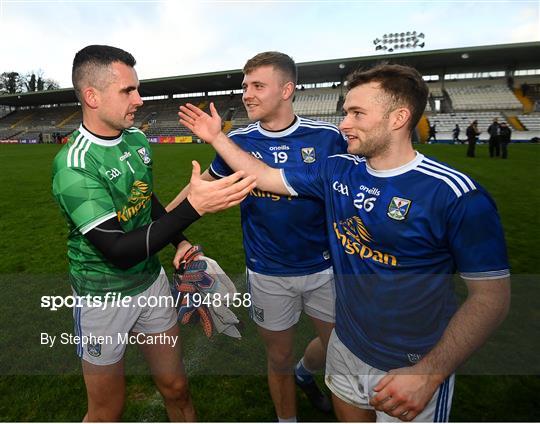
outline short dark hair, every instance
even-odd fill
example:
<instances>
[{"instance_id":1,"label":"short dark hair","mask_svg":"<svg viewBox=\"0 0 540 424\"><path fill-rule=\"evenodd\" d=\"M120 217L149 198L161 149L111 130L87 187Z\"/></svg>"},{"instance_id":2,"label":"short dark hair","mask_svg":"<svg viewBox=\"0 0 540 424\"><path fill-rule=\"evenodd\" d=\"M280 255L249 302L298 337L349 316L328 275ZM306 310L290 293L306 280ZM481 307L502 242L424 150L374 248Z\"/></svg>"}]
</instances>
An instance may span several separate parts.
<instances>
[{"instance_id":1,"label":"short dark hair","mask_svg":"<svg viewBox=\"0 0 540 424\"><path fill-rule=\"evenodd\" d=\"M415 69L408 66L394 64L382 63L368 69L360 69L352 73L347 79L348 89L350 90L358 86L371 82L376 82L380 84L380 88L391 98L387 110L388 113L399 106L405 106L409 108L411 112L410 130L412 132L418 123L426 108L429 90L420 73Z\"/></svg>"},{"instance_id":2,"label":"short dark hair","mask_svg":"<svg viewBox=\"0 0 540 424\"><path fill-rule=\"evenodd\" d=\"M269 51L267 52L263 52L258 54L247 61L243 69L243 74L248 74L259 67L266 66L271 66L275 69L281 71L286 78L286 82L291 81L296 87L297 81L297 68L293 59L286 54L275 51Z\"/></svg>"},{"instance_id":3,"label":"short dark hair","mask_svg":"<svg viewBox=\"0 0 540 424\"><path fill-rule=\"evenodd\" d=\"M72 69L72 81L75 92L79 100L81 100L81 95L82 83L89 78L92 85L103 85L103 81L99 81L100 76L98 71L102 68L108 68L113 62L121 62L131 67L135 66L136 62L135 58L129 53L121 49L115 47L104 45L90 45L77 52L74 58Z\"/></svg>"}]
</instances>

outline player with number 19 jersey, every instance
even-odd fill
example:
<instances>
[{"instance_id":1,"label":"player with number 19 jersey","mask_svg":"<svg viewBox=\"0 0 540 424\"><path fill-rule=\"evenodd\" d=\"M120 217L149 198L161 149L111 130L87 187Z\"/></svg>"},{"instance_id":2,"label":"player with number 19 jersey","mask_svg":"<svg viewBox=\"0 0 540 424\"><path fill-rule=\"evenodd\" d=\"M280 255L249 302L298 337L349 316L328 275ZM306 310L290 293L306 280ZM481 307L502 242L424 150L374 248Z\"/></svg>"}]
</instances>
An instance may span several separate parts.
<instances>
[{"instance_id":1,"label":"player with number 19 jersey","mask_svg":"<svg viewBox=\"0 0 540 424\"><path fill-rule=\"evenodd\" d=\"M383 371L413 365L437 343L457 308L452 281L456 269L464 279L497 279L510 275L503 232L495 204L485 190L469 177L418 152L416 158L402 167L385 171L371 169L365 159L351 154L335 155L311 168L283 169L282 174L285 184L292 195L312 196L325 200L326 220L336 281L336 334L346 347L364 362Z\"/></svg>"},{"instance_id":2,"label":"player with number 19 jersey","mask_svg":"<svg viewBox=\"0 0 540 424\"><path fill-rule=\"evenodd\" d=\"M256 189L241 204L241 211L244 246L246 254L246 264L249 269L260 274L278 276L301 276L319 272L331 266L327 236L324 220L324 203L319 199L308 197L281 196ZM231 132L227 135L241 148L271 166L288 169L300 166L307 169L315 168L319 162L324 162L329 155L345 152L347 147L346 140L335 126L326 122L316 121L296 116L292 125L283 130L275 132L264 130L258 121L246 127ZM220 178L232 174L231 170L218 154L208 170L214 178Z\"/></svg>"}]
</instances>

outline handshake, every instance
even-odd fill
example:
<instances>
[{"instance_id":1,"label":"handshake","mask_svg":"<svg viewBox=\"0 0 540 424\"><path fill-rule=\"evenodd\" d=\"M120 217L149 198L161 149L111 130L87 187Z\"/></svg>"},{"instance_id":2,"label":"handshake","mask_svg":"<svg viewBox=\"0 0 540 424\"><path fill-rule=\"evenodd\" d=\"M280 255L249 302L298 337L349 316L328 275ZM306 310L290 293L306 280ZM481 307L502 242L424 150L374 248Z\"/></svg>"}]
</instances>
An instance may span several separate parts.
<instances>
[{"instance_id":1,"label":"handshake","mask_svg":"<svg viewBox=\"0 0 540 424\"><path fill-rule=\"evenodd\" d=\"M204 256L201 246L195 245L187 251L173 277L173 284L171 291L176 305L180 305L178 309L178 320L183 324L199 321L207 337L211 337L214 333L227 335L236 338L242 338L237 326L241 324L234 313L228 307L236 304L236 300L240 300L234 284L221 268L215 260Z\"/></svg>"}]
</instances>

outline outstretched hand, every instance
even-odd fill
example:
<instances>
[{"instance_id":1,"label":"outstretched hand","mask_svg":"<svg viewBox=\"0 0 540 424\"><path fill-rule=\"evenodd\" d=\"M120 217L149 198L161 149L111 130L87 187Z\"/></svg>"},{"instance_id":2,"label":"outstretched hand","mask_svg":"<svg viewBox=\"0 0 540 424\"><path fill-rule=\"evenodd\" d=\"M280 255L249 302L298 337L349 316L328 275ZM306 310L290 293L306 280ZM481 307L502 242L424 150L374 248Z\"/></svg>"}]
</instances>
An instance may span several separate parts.
<instances>
[{"instance_id":1,"label":"outstretched hand","mask_svg":"<svg viewBox=\"0 0 540 424\"><path fill-rule=\"evenodd\" d=\"M221 119L215 107L213 101L210 104L210 111L211 115L209 115L193 104L189 103L183 106L180 106L178 114L180 118L179 122L186 127L192 132L199 137L210 144L214 141L221 132Z\"/></svg>"},{"instance_id":2,"label":"outstretched hand","mask_svg":"<svg viewBox=\"0 0 540 424\"><path fill-rule=\"evenodd\" d=\"M213 181L206 181L201 178L200 166L197 161L192 161L193 168L187 198L194 209L201 215L220 211L239 204L256 186L256 178L253 176L248 176L244 178L244 171L239 171L227 177Z\"/></svg>"}]
</instances>

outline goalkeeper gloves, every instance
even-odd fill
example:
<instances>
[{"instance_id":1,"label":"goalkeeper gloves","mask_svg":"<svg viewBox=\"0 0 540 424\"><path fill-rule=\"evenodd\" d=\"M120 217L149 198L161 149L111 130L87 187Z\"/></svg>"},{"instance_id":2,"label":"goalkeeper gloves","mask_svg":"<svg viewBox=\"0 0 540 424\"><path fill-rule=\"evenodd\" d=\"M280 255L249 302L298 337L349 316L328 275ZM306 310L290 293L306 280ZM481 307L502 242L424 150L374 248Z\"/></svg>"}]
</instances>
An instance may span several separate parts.
<instances>
[{"instance_id":1,"label":"goalkeeper gloves","mask_svg":"<svg viewBox=\"0 0 540 424\"><path fill-rule=\"evenodd\" d=\"M200 246L194 246L186 252L178 270L173 275L173 297L180 296L179 321L183 324L194 321L198 318L207 337L211 337L214 332L237 338L242 338L236 325L240 323L236 316L228 307L231 303L236 291L234 284L217 263L212 259L204 256Z\"/></svg>"}]
</instances>

